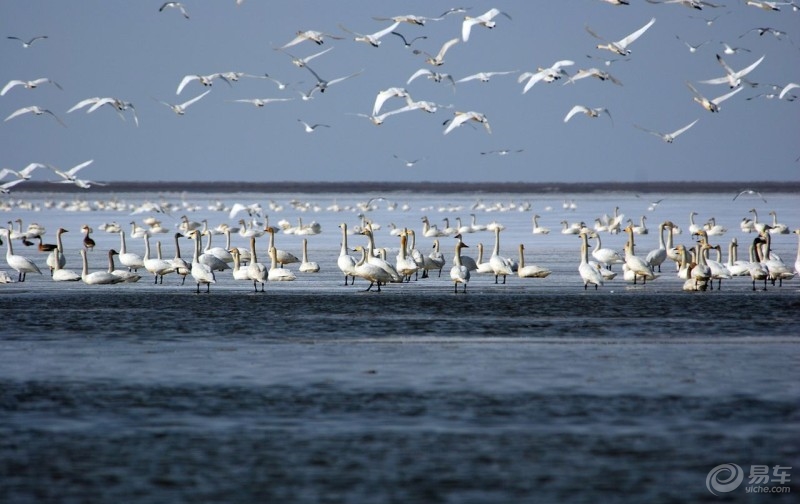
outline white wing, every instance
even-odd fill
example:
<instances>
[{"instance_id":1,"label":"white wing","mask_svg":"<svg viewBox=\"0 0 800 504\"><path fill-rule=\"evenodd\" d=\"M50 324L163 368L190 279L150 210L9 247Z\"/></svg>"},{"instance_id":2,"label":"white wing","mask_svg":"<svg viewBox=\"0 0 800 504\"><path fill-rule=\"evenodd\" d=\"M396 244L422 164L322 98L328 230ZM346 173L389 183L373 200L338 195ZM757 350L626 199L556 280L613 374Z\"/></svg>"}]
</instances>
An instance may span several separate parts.
<instances>
[{"instance_id":1,"label":"white wing","mask_svg":"<svg viewBox=\"0 0 800 504\"><path fill-rule=\"evenodd\" d=\"M18 109L10 114L5 120L6 121L7 121L18 116L28 113L35 112L39 110L38 107L34 106L28 106L30 107L25 107Z\"/></svg>"},{"instance_id":2,"label":"white wing","mask_svg":"<svg viewBox=\"0 0 800 504\"><path fill-rule=\"evenodd\" d=\"M671 137L676 137L686 131L694 125L698 120L697 118L696 120L695 120L689 124L681 128L670 134Z\"/></svg>"},{"instance_id":3,"label":"white wing","mask_svg":"<svg viewBox=\"0 0 800 504\"><path fill-rule=\"evenodd\" d=\"M73 167L67 171L65 172L68 176L72 177L76 176L74 175L83 168L93 163L93 159L91 159L87 161Z\"/></svg>"},{"instance_id":4,"label":"white wing","mask_svg":"<svg viewBox=\"0 0 800 504\"><path fill-rule=\"evenodd\" d=\"M624 49L630 44L634 42L637 39L647 30L654 24L656 19L652 18L648 23L641 28L615 43Z\"/></svg>"},{"instance_id":5,"label":"white wing","mask_svg":"<svg viewBox=\"0 0 800 504\"><path fill-rule=\"evenodd\" d=\"M779 99L783 99L788 92L792 89L800 87L800 84L792 83L790 83L785 86L784 86L779 95Z\"/></svg>"},{"instance_id":6,"label":"white wing","mask_svg":"<svg viewBox=\"0 0 800 504\"><path fill-rule=\"evenodd\" d=\"M575 105L568 113L565 117L563 121L566 123L567 122L576 114L580 112L584 113L588 112L588 111L587 107L580 105Z\"/></svg>"},{"instance_id":7,"label":"white wing","mask_svg":"<svg viewBox=\"0 0 800 504\"><path fill-rule=\"evenodd\" d=\"M456 36L456 38L451 39L444 43L436 57L437 60L441 60L449 49L451 47L460 41L459 40Z\"/></svg>"},{"instance_id":8,"label":"white wing","mask_svg":"<svg viewBox=\"0 0 800 504\"><path fill-rule=\"evenodd\" d=\"M208 90L203 93L195 97L180 105L181 108L185 108L199 100L209 93L212 90Z\"/></svg>"},{"instance_id":9,"label":"white wing","mask_svg":"<svg viewBox=\"0 0 800 504\"><path fill-rule=\"evenodd\" d=\"M88 98L79 102L67 111L67 113L71 113L73 111L95 103L102 98L96 97L91 97L93 98Z\"/></svg>"},{"instance_id":10,"label":"white wing","mask_svg":"<svg viewBox=\"0 0 800 504\"><path fill-rule=\"evenodd\" d=\"M180 82L175 95L179 95L183 89L187 84L193 80L200 80L200 76L196 75L186 75Z\"/></svg>"},{"instance_id":11,"label":"white wing","mask_svg":"<svg viewBox=\"0 0 800 504\"><path fill-rule=\"evenodd\" d=\"M429 70L424 68L420 68L422 69L417 70L408 80L406 84L410 84L413 80L422 75L430 75L433 73Z\"/></svg>"},{"instance_id":12,"label":"white wing","mask_svg":"<svg viewBox=\"0 0 800 504\"><path fill-rule=\"evenodd\" d=\"M0 92L0 96L1 96L5 95L7 91L14 87L18 85L22 85L26 84L26 82L19 80L10 80L4 87Z\"/></svg>"},{"instance_id":13,"label":"white wing","mask_svg":"<svg viewBox=\"0 0 800 504\"><path fill-rule=\"evenodd\" d=\"M745 88L740 87L737 87L737 88L730 92L726 94L713 99L711 102L717 105L731 97Z\"/></svg>"}]
</instances>

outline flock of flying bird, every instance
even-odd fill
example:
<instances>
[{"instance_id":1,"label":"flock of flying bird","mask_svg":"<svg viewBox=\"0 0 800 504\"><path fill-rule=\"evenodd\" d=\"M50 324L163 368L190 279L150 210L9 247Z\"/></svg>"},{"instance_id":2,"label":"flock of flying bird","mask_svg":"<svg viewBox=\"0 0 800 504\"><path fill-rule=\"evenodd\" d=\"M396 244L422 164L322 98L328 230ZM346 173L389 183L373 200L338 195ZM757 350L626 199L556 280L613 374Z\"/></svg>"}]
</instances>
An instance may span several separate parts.
<instances>
[{"instance_id":1,"label":"flock of flying bird","mask_svg":"<svg viewBox=\"0 0 800 504\"><path fill-rule=\"evenodd\" d=\"M284 44L273 48L290 56L292 65L307 71L315 84L306 91L294 89L306 102L326 92L330 87L361 75L364 70L329 79L312 68L320 58L326 57L333 47L302 57L292 54L300 47L320 47L328 41L350 39L379 49L387 38L395 38L407 48L422 45L429 35L407 38L398 30L407 25L424 28L451 17L461 16L460 33L444 42L436 53L414 48L412 53L419 56L427 64L412 74L404 84L377 91L371 112L351 114L364 117L377 126L397 114L415 111L434 113L440 109L454 107L430 101L413 99L406 86L421 77L454 87L472 81L485 83L498 76L517 74L516 80L521 86L521 94L526 94L538 84L560 82L569 86L590 77L622 87L622 82L607 70L595 67L578 69L574 74L569 71L577 63L570 59L563 59L531 71L483 71L458 78L441 70L446 67L446 57L453 48L480 43L472 41L475 30L503 29L502 24L515 22L511 14L494 7L478 14L467 8L449 8L435 17L406 15L373 18L389 24L372 33L360 33L338 22L341 35L314 30L300 30ZM768 55L763 55L742 66L725 61L729 56L748 49L732 47L725 42L725 56L715 55L723 75L700 81L696 84L728 87L724 93L710 98L693 83L686 80L687 90L698 104L710 112L719 113L722 103L749 87L755 88L764 85L751 77ZM268 73L218 72L209 74L189 74L180 79L176 89L176 96L199 86L203 91L180 103L153 98L180 116L185 115L190 107L206 97L215 83L222 82L232 87L242 78L271 80L284 90L289 86ZM585 32L597 40L596 49L609 52L621 59L630 60L632 44L649 33L657 19L653 17L621 39L586 25ZM124 120L127 114L139 126L139 119L134 103L125 99L95 96L81 99L66 110L67 114L82 110L89 114L99 110L113 110ZM464 125L482 126L488 134L493 132L486 111L456 110L444 123L443 135L447 135ZM31 80L11 79L0 89L0 97L21 93L18 89L30 90L47 85L63 89L55 79L43 77ZM607 116L613 126L612 112L608 108L574 104L565 115L562 122L568 122L578 114L593 118ZM27 105L12 111L4 120L9 121L25 115L50 116L62 126L67 126L60 115L49 109L35 105ZM674 131L665 132L634 124L636 128L671 143L700 121L695 118ZM677 4L699 11L724 7L711 2L699 0L646 0L652 4ZM797 10L797 5L789 2L762 2L748 1L745 6L774 11ZM241 98L227 101L263 107L271 103L289 101L294 98ZM794 100L797 83L785 83L772 91L779 100ZM158 10L166 15L170 11L180 12L186 20L190 19L186 5L180 2L164 2ZM47 35L26 39L10 36L25 48L47 43ZM785 32L768 27L752 29L760 35L770 34L779 39L789 38ZM307 133L331 125L297 119ZM75 178L74 173L63 180L85 188L90 188L93 182ZM30 170L26 176L2 184L3 193L30 177ZM617 6L629 5L627 0L601 0ZM399 100L403 105L386 110L386 105ZM589 56L603 60L608 69L615 60ZM695 46L684 42L695 53L703 43ZM498 153L514 152L514 149L501 149ZM9 169L3 174L14 175L14 171ZM415 164L405 160L406 167Z\"/></svg>"}]
</instances>

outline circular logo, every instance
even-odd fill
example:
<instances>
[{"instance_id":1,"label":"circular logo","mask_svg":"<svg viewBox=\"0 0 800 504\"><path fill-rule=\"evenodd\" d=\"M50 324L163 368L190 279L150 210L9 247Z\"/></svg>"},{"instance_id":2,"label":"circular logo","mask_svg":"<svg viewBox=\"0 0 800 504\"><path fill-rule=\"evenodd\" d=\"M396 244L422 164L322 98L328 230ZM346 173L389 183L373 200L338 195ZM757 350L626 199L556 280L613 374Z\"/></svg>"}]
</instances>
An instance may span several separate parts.
<instances>
[{"instance_id":1,"label":"circular logo","mask_svg":"<svg viewBox=\"0 0 800 504\"><path fill-rule=\"evenodd\" d=\"M713 468L708 474L706 480L706 485L711 494L718 495L714 492L726 493L734 490L740 485L743 480L744 476L742 468L736 464L730 463L719 465Z\"/></svg>"}]
</instances>

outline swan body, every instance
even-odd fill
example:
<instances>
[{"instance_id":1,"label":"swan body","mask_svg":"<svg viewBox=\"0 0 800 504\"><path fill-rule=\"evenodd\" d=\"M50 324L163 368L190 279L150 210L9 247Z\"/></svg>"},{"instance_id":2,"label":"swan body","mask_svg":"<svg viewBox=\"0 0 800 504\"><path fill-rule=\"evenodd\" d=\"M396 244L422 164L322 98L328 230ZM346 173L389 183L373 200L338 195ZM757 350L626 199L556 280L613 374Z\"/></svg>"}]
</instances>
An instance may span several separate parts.
<instances>
[{"instance_id":1,"label":"swan body","mask_svg":"<svg viewBox=\"0 0 800 504\"><path fill-rule=\"evenodd\" d=\"M82 262L83 266L81 278L84 283L89 285L112 284L120 283L124 281L124 279L106 271L96 271L89 274L88 267L87 251L81 248L80 253L82 257Z\"/></svg>"},{"instance_id":2,"label":"swan body","mask_svg":"<svg viewBox=\"0 0 800 504\"><path fill-rule=\"evenodd\" d=\"M491 127L485 115L475 111L461 112L457 111L452 119L450 119L448 124L443 133L446 135L454 129L461 126L468 121L473 121L482 124L488 133L491 134Z\"/></svg>"},{"instance_id":3,"label":"swan body","mask_svg":"<svg viewBox=\"0 0 800 504\"><path fill-rule=\"evenodd\" d=\"M466 43L469 39L472 27L478 25L483 26L486 28L491 29L495 27L497 23L492 19L501 14L511 20L511 16L508 14L496 8L492 8L481 15L475 17L465 16L465 17L462 23L462 40Z\"/></svg>"},{"instance_id":4,"label":"swan body","mask_svg":"<svg viewBox=\"0 0 800 504\"><path fill-rule=\"evenodd\" d=\"M655 18L652 18L647 24L625 37L615 42L606 41L606 44L599 44L595 47L599 49L605 49L623 56L631 55L631 50L627 48L655 23ZM601 40L605 40L592 31L587 25L585 30L594 37Z\"/></svg>"},{"instance_id":5,"label":"swan body","mask_svg":"<svg viewBox=\"0 0 800 504\"><path fill-rule=\"evenodd\" d=\"M406 234L400 234L400 245L398 254L396 258L395 268L397 271L405 281L410 281L412 275L418 272L419 267L412 257L409 256L407 248L408 244L408 239Z\"/></svg>"},{"instance_id":6,"label":"swan body","mask_svg":"<svg viewBox=\"0 0 800 504\"><path fill-rule=\"evenodd\" d=\"M495 228L495 241L493 251L489 261L490 266L495 276L495 283L498 283L499 276L503 276L504 279L503 284L505 284L507 275L512 275L514 272L508 259L500 255L500 239L499 241L500 232L500 228Z\"/></svg>"},{"instance_id":7,"label":"swan body","mask_svg":"<svg viewBox=\"0 0 800 504\"><path fill-rule=\"evenodd\" d=\"M524 244L519 244L519 259L517 273L520 278L545 278L553 272L549 269L536 265L525 265L524 258Z\"/></svg>"},{"instance_id":8,"label":"swan body","mask_svg":"<svg viewBox=\"0 0 800 504\"><path fill-rule=\"evenodd\" d=\"M135 253L127 251L125 235L124 229L119 231L120 239L120 246L119 257L120 263L127 267L129 271L138 271L139 268L144 268L143 258L139 255Z\"/></svg>"},{"instance_id":9,"label":"swan body","mask_svg":"<svg viewBox=\"0 0 800 504\"><path fill-rule=\"evenodd\" d=\"M369 252L363 246L356 246L354 250L362 252L362 256L355 266L355 275L366 280L370 281L370 285L364 290L369 291L377 282L377 291L381 293L381 285L393 281L391 274L379 266L368 261Z\"/></svg>"},{"instance_id":10,"label":"swan body","mask_svg":"<svg viewBox=\"0 0 800 504\"><path fill-rule=\"evenodd\" d=\"M574 115L578 113L582 113L588 117L592 118L596 118L600 116L603 112L611 118L611 115L608 109L602 107L592 108L587 107L582 105L574 105L570 110L564 118L563 120L566 124ZM613 124L613 117L612 122Z\"/></svg>"},{"instance_id":11,"label":"swan body","mask_svg":"<svg viewBox=\"0 0 800 504\"><path fill-rule=\"evenodd\" d=\"M69 231L63 228L58 228L56 236L56 248L48 256L46 262L51 271L51 275L57 267L60 268L64 268L66 264L66 259L63 253L63 247L61 235Z\"/></svg>"},{"instance_id":12,"label":"swan body","mask_svg":"<svg viewBox=\"0 0 800 504\"><path fill-rule=\"evenodd\" d=\"M641 130L661 138L664 142L669 143L673 143L676 137L680 135L692 127L699 120L697 119L692 122L682 127L677 130L670 133L663 133L647 129L640 126L634 124L635 127Z\"/></svg>"},{"instance_id":13,"label":"swan body","mask_svg":"<svg viewBox=\"0 0 800 504\"><path fill-rule=\"evenodd\" d=\"M268 271L268 281L291 281L296 280L296 275L290 270L279 265L277 255L277 251L273 245L269 249L269 253L271 260L271 266Z\"/></svg>"},{"instance_id":14,"label":"swan body","mask_svg":"<svg viewBox=\"0 0 800 504\"><path fill-rule=\"evenodd\" d=\"M250 277L246 268L241 268L241 256L238 248L232 248L231 253L233 258L233 262L232 275L234 280L245 281L251 281Z\"/></svg>"},{"instance_id":15,"label":"swan body","mask_svg":"<svg viewBox=\"0 0 800 504\"><path fill-rule=\"evenodd\" d=\"M307 239L304 238L302 242L302 259L297 271L308 273L315 273L320 271L320 267L318 263L313 261L308 261L307 243Z\"/></svg>"},{"instance_id":16,"label":"swan body","mask_svg":"<svg viewBox=\"0 0 800 504\"><path fill-rule=\"evenodd\" d=\"M159 276L163 285L163 276L174 271L171 261L169 261L159 258L150 258L150 248L149 235L146 233L144 238L145 244L145 252L143 258L144 268L150 273L154 275L154 283L158 283Z\"/></svg>"},{"instance_id":17,"label":"swan body","mask_svg":"<svg viewBox=\"0 0 800 504\"><path fill-rule=\"evenodd\" d=\"M694 101L701 105L706 110L713 113L718 113L720 110L720 104L745 88L741 87L737 87L732 91L712 99L709 99L704 96L690 83L686 82L687 85L694 95Z\"/></svg>"},{"instance_id":18,"label":"swan body","mask_svg":"<svg viewBox=\"0 0 800 504\"><path fill-rule=\"evenodd\" d=\"M593 233L589 236L596 239L595 247L591 253L592 257L604 268L609 271L614 264L624 264L624 259L616 250L602 247L601 239L598 233Z\"/></svg>"},{"instance_id":19,"label":"swan body","mask_svg":"<svg viewBox=\"0 0 800 504\"><path fill-rule=\"evenodd\" d=\"M117 251L111 248L108 253L108 262L109 264L107 272L121 278L122 282L129 283L133 283L138 282L142 276L124 269L115 269L114 255L118 255Z\"/></svg>"},{"instance_id":20,"label":"swan body","mask_svg":"<svg viewBox=\"0 0 800 504\"><path fill-rule=\"evenodd\" d=\"M214 273L209 266L201 262L200 261L200 254L201 246L200 241L201 239L200 232L195 229L190 231L187 235L190 239L194 240L195 244L190 274L196 282L197 288L196 292L199 293L201 284L205 284L207 287L207 293L210 292L210 285L216 282Z\"/></svg>"},{"instance_id":21,"label":"swan body","mask_svg":"<svg viewBox=\"0 0 800 504\"><path fill-rule=\"evenodd\" d=\"M439 276L441 276L441 272L445 264L445 259L443 255L440 251L440 244L438 239L434 239L433 246L433 251L428 255L423 257L425 274L422 277L428 277L427 272L431 270L439 270Z\"/></svg>"},{"instance_id":22,"label":"swan body","mask_svg":"<svg viewBox=\"0 0 800 504\"><path fill-rule=\"evenodd\" d=\"M7 236L7 246L6 261L9 267L18 272L18 282L24 282L26 278L27 273L36 273L41 274L41 272L37 265L29 258L19 255L14 254L12 245L11 234L11 228L6 230Z\"/></svg>"},{"instance_id":23,"label":"swan body","mask_svg":"<svg viewBox=\"0 0 800 504\"><path fill-rule=\"evenodd\" d=\"M170 108L175 114L180 116L185 115L187 108L191 105L195 103L207 95L212 90L208 90L203 93L183 103L179 104L172 104L159 100L159 102Z\"/></svg>"},{"instance_id":24,"label":"swan body","mask_svg":"<svg viewBox=\"0 0 800 504\"><path fill-rule=\"evenodd\" d=\"M653 273L648 263L640 257L634 254L634 237L633 226L629 225L624 229L629 233L629 238L624 248L625 252L624 257L626 266L633 276L632 276L634 284L636 283L638 277L642 277L645 284L647 280L653 280L657 277Z\"/></svg>"},{"instance_id":25,"label":"swan body","mask_svg":"<svg viewBox=\"0 0 800 504\"><path fill-rule=\"evenodd\" d=\"M718 53L716 57L718 61L726 71L726 75L722 77L700 81L698 82L705 84L728 84L731 89L738 87L742 83L744 76L748 74L760 64L764 60L765 56L763 56L747 67L739 71L734 71L730 66L729 67Z\"/></svg>"},{"instance_id":26,"label":"swan body","mask_svg":"<svg viewBox=\"0 0 800 504\"><path fill-rule=\"evenodd\" d=\"M265 265L257 261L256 246L256 237L250 237L250 255L251 257L246 269L247 277L252 280L255 292L258 292L257 284L261 283L261 292L264 292L264 285L268 278L269 271ZM273 268L275 268L275 261L273 260ZM274 250L274 247L270 249L270 251ZM273 280L273 277L268 279Z\"/></svg>"},{"instance_id":27,"label":"swan body","mask_svg":"<svg viewBox=\"0 0 800 504\"><path fill-rule=\"evenodd\" d=\"M48 109L43 108L33 105L35 106L28 106L20 108L16 110L6 117L5 121L8 121L16 117L29 113L34 115L39 116L46 114L52 117L63 126L66 127L66 124L54 113Z\"/></svg>"},{"instance_id":28,"label":"swan body","mask_svg":"<svg viewBox=\"0 0 800 504\"><path fill-rule=\"evenodd\" d=\"M463 292L466 293L466 288L471 276L469 268L462 263L461 256L461 249L468 246L459 239L455 246L454 263L450 271L450 277L454 284L454 292L457 293L459 283L463 285Z\"/></svg>"},{"instance_id":29,"label":"swan body","mask_svg":"<svg viewBox=\"0 0 800 504\"><path fill-rule=\"evenodd\" d=\"M340 253L337 259L337 265L344 275L345 277L345 285L347 285L348 277L352 277L352 284L357 276L355 269L357 261L354 257L348 254L347 239L347 224L342 222L339 226L342 231L342 237Z\"/></svg>"},{"instance_id":30,"label":"swan body","mask_svg":"<svg viewBox=\"0 0 800 504\"><path fill-rule=\"evenodd\" d=\"M74 271L66 269L63 269L63 265L59 261L55 261L52 269L51 276L53 281L81 281L81 275ZM55 251L60 254L63 259L63 253L61 249Z\"/></svg>"},{"instance_id":31,"label":"swan body","mask_svg":"<svg viewBox=\"0 0 800 504\"><path fill-rule=\"evenodd\" d=\"M588 237L587 233L582 233L578 236L582 240L580 256L579 273L584 283L584 290L587 290L589 284L593 284L596 291L599 285L600 286L604 285L604 279L599 267L593 266L589 263L588 256Z\"/></svg>"}]
</instances>

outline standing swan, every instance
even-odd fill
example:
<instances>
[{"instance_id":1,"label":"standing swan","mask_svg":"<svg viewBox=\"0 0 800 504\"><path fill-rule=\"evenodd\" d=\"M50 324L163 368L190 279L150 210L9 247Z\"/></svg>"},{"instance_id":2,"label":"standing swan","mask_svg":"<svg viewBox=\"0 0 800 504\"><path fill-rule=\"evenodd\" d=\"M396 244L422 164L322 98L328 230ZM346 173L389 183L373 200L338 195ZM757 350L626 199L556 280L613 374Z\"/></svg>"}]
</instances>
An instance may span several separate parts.
<instances>
[{"instance_id":1,"label":"standing swan","mask_svg":"<svg viewBox=\"0 0 800 504\"><path fill-rule=\"evenodd\" d=\"M121 241L119 255L120 263L127 267L129 271L138 271L139 268L144 268L143 258L138 254L127 251L125 235L124 229L119 231Z\"/></svg>"},{"instance_id":2,"label":"standing swan","mask_svg":"<svg viewBox=\"0 0 800 504\"><path fill-rule=\"evenodd\" d=\"M182 278L181 286L185 284L186 276L190 274L191 268L191 264L182 258L181 257L179 238L185 236L177 231L174 235L174 237L176 252L175 256L171 262L173 268L176 274L180 275Z\"/></svg>"},{"instance_id":3,"label":"standing swan","mask_svg":"<svg viewBox=\"0 0 800 504\"><path fill-rule=\"evenodd\" d=\"M551 270L537 265L525 265L524 258L524 244L519 244L519 260L517 272L520 278L545 278L551 274Z\"/></svg>"},{"instance_id":4,"label":"standing swan","mask_svg":"<svg viewBox=\"0 0 800 504\"><path fill-rule=\"evenodd\" d=\"M28 272L41 274L41 272L37 265L31 260L23 256L14 254L13 251L11 236L12 231L10 227L6 230L7 236L7 248L6 259L7 263L10 267L18 272L18 282L24 282Z\"/></svg>"},{"instance_id":5,"label":"standing swan","mask_svg":"<svg viewBox=\"0 0 800 504\"><path fill-rule=\"evenodd\" d=\"M81 280L81 275L76 272L71 270L63 269L63 266L56 260L51 275L53 281L77 281Z\"/></svg>"},{"instance_id":6,"label":"standing swan","mask_svg":"<svg viewBox=\"0 0 800 504\"><path fill-rule=\"evenodd\" d=\"M375 264L368 262L368 251L363 247L358 246L353 250L361 251L362 255L361 259L355 264L355 275L366 280L370 280L370 284L365 291L371 290L372 286L377 283L377 291L381 293L381 283L385 284L393 280L392 275L387 271Z\"/></svg>"},{"instance_id":7,"label":"standing swan","mask_svg":"<svg viewBox=\"0 0 800 504\"><path fill-rule=\"evenodd\" d=\"M207 293L210 293L210 284L216 283L214 274L210 267L204 264L199 261L201 245L200 242L200 233L196 229L188 232L188 237L194 240L195 246L191 270L191 276L195 279L197 286L196 292L200 294L200 284L202 283L207 285Z\"/></svg>"},{"instance_id":8,"label":"standing swan","mask_svg":"<svg viewBox=\"0 0 800 504\"><path fill-rule=\"evenodd\" d=\"M603 277L598 268L591 265L588 260L588 237L587 233L582 233L578 236L582 241L580 257L581 261L578 269L584 283L584 290L587 290L589 284L594 284L596 291L599 285L600 286L604 285Z\"/></svg>"},{"instance_id":9,"label":"standing swan","mask_svg":"<svg viewBox=\"0 0 800 504\"><path fill-rule=\"evenodd\" d=\"M495 283L498 284L498 277L502 275L504 279L502 284L506 284L506 275L512 275L513 271L507 259L499 254L500 246L499 235L500 237L500 228L498 227L494 229L495 237L495 241L493 251L489 261L490 266L495 276Z\"/></svg>"},{"instance_id":10,"label":"standing swan","mask_svg":"<svg viewBox=\"0 0 800 504\"><path fill-rule=\"evenodd\" d=\"M264 292L264 284L267 279L268 273L266 266L264 264L257 262L256 247L255 243L256 241L256 236L250 236L250 253L251 259L246 269L248 277L252 280L255 292L258 292L257 283L261 283L261 292Z\"/></svg>"},{"instance_id":11,"label":"standing swan","mask_svg":"<svg viewBox=\"0 0 800 504\"><path fill-rule=\"evenodd\" d=\"M292 271L279 265L277 254L277 251L273 245L269 249L269 253L271 260L271 266L268 272L268 281L291 281L296 280L296 276Z\"/></svg>"},{"instance_id":12,"label":"standing swan","mask_svg":"<svg viewBox=\"0 0 800 504\"><path fill-rule=\"evenodd\" d=\"M458 285L459 283L463 284L463 293L466 293L467 285L470 279L470 271L466 266L462 264L461 255L461 249L468 246L461 241L459 233L459 239L456 243L455 247L454 264L451 268L450 272L450 276L454 283L454 293L458 293Z\"/></svg>"},{"instance_id":13,"label":"standing swan","mask_svg":"<svg viewBox=\"0 0 800 504\"><path fill-rule=\"evenodd\" d=\"M342 222L339 226L342 230L342 237L340 253L337 260L337 265L344 275L345 279L345 285L348 285L348 277L352 278L351 284L354 283L356 275L355 273L356 259L348 254L347 239L347 224Z\"/></svg>"},{"instance_id":14,"label":"standing swan","mask_svg":"<svg viewBox=\"0 0 800 504\"><path fill-rule=\"evenodd\" d=\"M69 231L63 228L59 228L56 237L56 247L48 256L46 262L50 270L52 275L57 266L60 268L64 268L66 264L66 260L63 251L63 247L61 235ZM41 237L39 237L39 238L41 242Z\"/></svg>"}]
</instances>

